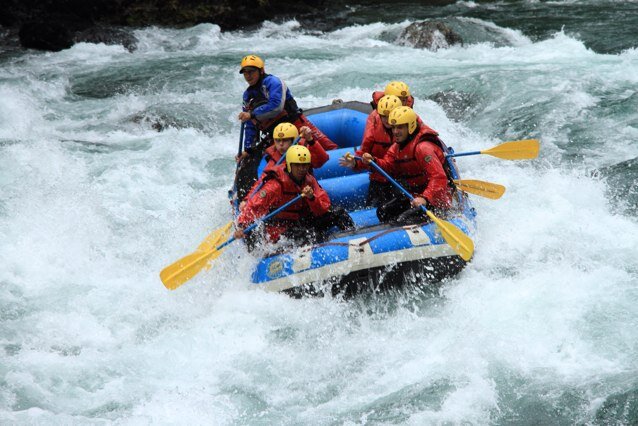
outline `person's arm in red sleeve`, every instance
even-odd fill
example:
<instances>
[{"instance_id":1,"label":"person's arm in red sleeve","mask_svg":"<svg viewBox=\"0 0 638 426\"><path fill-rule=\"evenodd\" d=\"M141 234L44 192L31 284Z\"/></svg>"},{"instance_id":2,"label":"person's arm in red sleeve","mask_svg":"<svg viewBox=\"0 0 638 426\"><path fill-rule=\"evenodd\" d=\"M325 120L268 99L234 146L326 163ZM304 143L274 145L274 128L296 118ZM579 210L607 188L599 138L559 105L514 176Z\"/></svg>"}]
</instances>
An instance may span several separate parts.
<instances>
[{"instance_id":1,"label":"person's arm in red sleeve","mask_svg":"<svg viewBox=\"0 0 638 426\"><path fill-rule=\"evenodd\" d=\"M437 152L441 150L433 144L428 142L425 142L418 145L416 152L417 160L427 175L428 177L428 183L421 196L427 200L432 206L440 208L449 208L451 205L451 193L448 186L448 180Z\"/></svg>"},{"instance_id":2,"label":"person's arm in red sleeve","mask_svg":"<svg viewBox=\"0 0 638 426\"><path fill-rule=\"evenodd\" d=\"M373 144L374 142L376 121L379 120L379 115L373 111L374 112L370 113L367 119L362 141L360 148L354 154L359 157L365 153L372 153ZM356 161L354 170L366 170L370 168L369 166L364 164L360 161Z\"/></svg>"},{"instance_id":3,"label":"person's arm in red sleeve","mask_svg":"<svg viewBox=\"0 0 638 426\"><path fill-rule=\"evenodd\" d=\"M322 145L315 140L312 130L309 126L302 126L299 130L300 135L302 138L301 145L306 146L309 150L311 154L311 164L312 168L316 169L321 167L329 160L329 156Z\"/></svg>"},{"instance_id":4,"label":"person's arm in red sleeve","mask_svg":"<svg viewBox=\"0 0 638 426\"><path fill-rule=\"evenodd\" d=\"M311 164L312 168L317 169L324 165L329 159L329 154L325 150L320 143L316 143L315 141L306 141L305 144L309 150L311 154Z\"/></svg>"},{"instance_id":5,"label":"person's arm in red sleeve","mask_svg":"<svg viewBox=\"0 0 638 426\"><path fill-rule=\"evenodd\" d=\"M268 213L273 206L279 206L281 203L281 197L282 195L281 186L276 180L272 179L267 181L263 186L247 203L241 212L238 218L238 224L243 228L245 228Z\"/></svg>"},{"instance_id":6,"label":"person's arm in red sleeve","mask_svg":"<svg viewBox=\"0 0 638 426\"><path fill-rule=\"evenodd\" d=\"M242 202L242 204L240 204L240 211L241 209L242 211L246 204L248 199L252 198L256 189L263 185L262 179L266 176L263 172L262 174L249 190L246 197Z\"/></svg>"},{"instance_id":7,"label":"person's arm in red sleeve","mask_svg":"<svg viewBox=\"0 0 638 426\"><path fill-rule=\"evenodd\" d=\"M313 197L307 197L306 200L314 216L318 217L323 215L327 213L331 205L330 199L327 193L319 184L316 179L312 178L311 187L313 191Z\"/></svg>"},{"instance_id":8,"label":"person's arm in red sleeve","mask_svg":"<svg viewBox=\"0 0 638 426\"><path fill-rule=\"evenodd\" d=\"M262 172L259 176L257 181L253 185L247 194L248 194L244 200L240 205L240 210L242 210L246 203L249 198L253 197L255 192L258 187L260 190L263 185L263 181L267 174L271 170L277 165L274 156L268 154L267 159L267 163ZM281 154L275 153L277 159L281 158Z\"/></svg>"},{"instance_id":9,"label":"person's arm in red sleeve","mask_svg":"<svg viewBox=\"0 0 638 426\"><path fill-rule=\"evenodd\" d=\"M389 174L392 175L395 169L395 165L396 153L398 149L398 144L393 144L388 150L382 158L375 159L375 162L385 171Z\"/></svg>"}]
</instances>

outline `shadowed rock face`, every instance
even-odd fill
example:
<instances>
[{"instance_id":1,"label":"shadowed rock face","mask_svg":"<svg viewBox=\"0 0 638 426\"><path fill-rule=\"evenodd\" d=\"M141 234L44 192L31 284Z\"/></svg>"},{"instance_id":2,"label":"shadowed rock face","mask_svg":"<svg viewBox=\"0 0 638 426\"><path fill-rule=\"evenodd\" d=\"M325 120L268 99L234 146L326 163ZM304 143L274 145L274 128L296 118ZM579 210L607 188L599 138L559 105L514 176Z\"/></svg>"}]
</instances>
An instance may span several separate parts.
<instances>
[{"instance_id":1,"label":"shadowed rock face","mask_svg":"<svg viewBox=\"0 0 638 426\"><path fill-rule=\"evenodd\" d=\"M592 171L591 175L596 178L601 177L605 178L607 183L607 194L613 208L621 214L633 216L638 215L638 158L635 158ZM638 397L638 393L633 396Z\"/></svg>"},{"instance_id":2,"label":"shadowed rock face","mask_svg":"<svg viewBox=\"0 0 638 426\"><path fill-rule=\"evenodd\" d=\"M73 38L74 42L102 43L107 44L119 44L123 46L131 52L137 48L137 40L130 31L120 28L96 26L83 31L77 32Z\"/></svg>"},{"instance_id":3,"label":"shadowed rock face","mask_svg":"<svg viewBox=\"0 0 638 426\"><path fill-rule=\"evenodd\" d=\"M440 105L450 119L459 121L468 119L472 117L477 113L477 109L480 105L480 97L475 93L461 92L459 91L450 90L446 91L441 91L426 97Z\"/></svg>"},{"instance_id":4,"label":"shadowed rock face","mask_svg":"<svg viewBox=\"0 0 638 426\"><path fill-rule=\"evenodd\" d=\"M464 44L461 36L452 30L449 26L442 22L438 21L424 21L413 23L406 27L398 38L398 44L403 45L407 45L418 48L422 48L435 51L441 48L446 48L456 44Z\"/></svg>"},{"instance_id":5,"label":"shadowed rock face","mask_svg":"<svg viewBox=\"0 0 638 426\"><path fill-rule=\"evenodd\" d=\"M130 31L121 28L97 26L88 28L80 31L71 31L68 26L54 21L36 21L34 22L27 22L20 27L19 34L20 43L23 47L41 50L56 51L66 49L79 42L102 43L109 45L120 44L130 51L136 50L137 40Z\"/></svg>"},{"instance_id":6,"label":"shadowed rock face","mask_svg":"<svg viewBox=\"0 0 638 426\"><path fill-rule=\"evenodd\" d=\"M22 25L19 31L19 35L20 43L23 47L41 50L57 51L69 48L73 45L72 36L66 25L51 21L42 21L40 22L28 22Z\"/></svg>"},{"instance_id":7,"label":"shadowed rock face","mask_svg":"<svg viewBox=\"0 0 638 426\"><path fill-rule=\"evenodd\" d=\"M124 27L142 27L152 25L176 27L185 27L207 22L219 25L222 30L231 30L258 24L268 19L317 15L321 13L324 0L1 0L0 5L0 25L11 28L18 27L21 45L25 47L46 50L63 50L80 41L103 42L107 44L122 44L130 50L134 49L135 41L130 32L120 29Z\"/></svg>"}]
</instances>

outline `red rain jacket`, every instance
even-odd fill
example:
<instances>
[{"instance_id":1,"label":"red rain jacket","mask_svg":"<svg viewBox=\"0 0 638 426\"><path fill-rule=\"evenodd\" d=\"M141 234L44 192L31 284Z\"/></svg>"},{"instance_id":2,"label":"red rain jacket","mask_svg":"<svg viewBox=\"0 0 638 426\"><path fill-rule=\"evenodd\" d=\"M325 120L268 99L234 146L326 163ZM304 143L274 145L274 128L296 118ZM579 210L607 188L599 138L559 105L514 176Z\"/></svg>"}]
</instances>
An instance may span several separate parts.
<instances>
[{"instance_id":1,"label":"red rain jacket","mask_svg":"<svg viewBox=\"0 0 638 426\"><path fill-rule=\"evenodd\" d=\"M445 155L439 144L437 132L425 125L421 125L416 134L404 144L400 145L396 143L392 145L384 157L376 160L377 164L400 183L414 196L424 197L432 206L445 209L450 208L452 203L452 196L444 166L445 160Z\"/></svg>"},{"instance_id":2,"label":"red rain jacket","mask_svg":"<svg viewBox=\"0 0 638 426\"><path fill-rule=\"evenodd\" d=\"M306 185L310 185L314 193L313 199L302 198L277 215L266 223L266 231L270 240L274 242L278 241L281 235L293 224L303 218L322 216L328 212L331 202L327 193L312 175L308 174L300 185L296 184L286 170L286 165L282 164L269 170L264 185L247 203L238 218L238 224L244 228L260 218L291 200L299 194Z\"/></svg>"}]
</instances>

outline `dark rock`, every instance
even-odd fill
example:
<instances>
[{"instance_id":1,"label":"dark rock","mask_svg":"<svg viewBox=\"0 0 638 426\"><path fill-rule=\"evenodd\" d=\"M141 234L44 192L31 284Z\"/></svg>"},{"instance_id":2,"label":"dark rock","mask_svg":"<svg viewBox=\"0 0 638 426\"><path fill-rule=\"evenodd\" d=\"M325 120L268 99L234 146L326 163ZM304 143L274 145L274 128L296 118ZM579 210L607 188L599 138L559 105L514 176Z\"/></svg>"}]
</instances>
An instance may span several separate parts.
<instances>
[{"instance_id":1,"label":"dark rock","mask_svg":"<svg viewBox=\"0 0 638 426\"><path fill-rule=\"evenodd\" d=\"M51 51L58 51L69 48L73 45L72 35L66 26L55 22L46 22L40 21L38 22L28 22L21 26L19 33L19 39L22 46L28 48Z\"/></svg>"},{"instance_id":2,"label":"dark rock","mask_svg":"<svg viewBox=\"0 0 638 426\"><path fill-rule=\"evenodd\" d=\"M17 28L8 28L0 27L0 54L6 53L8 51L13 51L20 47L20 45Z\"/></svg>"},{"instance_id":3,"label":"dark rock","mask_svg":"<svg viewBox=\"0 0 638 426\"><path fill-rule=\"evenodd\" d=\"M303 19L312 19L325 13L322 7L325 0L173 0L168 1L150 0L0 0L0 25L8 27L21 27L20 38L22 46L45 50L59 50L70 47L73 42L82 41L103 42L109 44L120 43L130 50L135 48L136 41L131 35L119 30L106 30L103 28L124 26L139 27L154 25L173 27L185 27L203 23L213 23L219 25L222 30L233 30L261 23L265 20L296 18Z\"/></svg>"},{"instance_id":4,"label":"dark rock","mask_svg":"<svg viewBox=\"0 0 638 426\"><path fill-rule=\"evenodd\" d=\"M625 425L638 424L638 389L634 387L625 392L615 394L608 396L597 410L595 414L595 424L608 425L621 424Z\"/></svg>"},{"instance_id":5,"label":"dark rock","mask_svg":"<svg viewBox=\"0 0 638 426\"><path fill-rule=\"evenodd\" d=\"M233 30L259 24L264 21L276 18L295 17L313 13L317 14L322 12L321 7L323 0L224 0L217 1L205 0L176 0L170 1L132 0L124 6L123 14L128 25L136 26L159 25L178 27L183 26L189 26L201 23L213 23L219 25L223 31Z\"/></svg>"},{"instance_id":6,"label":"dark rock","mask_svg":"<svg viewBox=\"0 0 638 426\"><path fill-rule=\"evenodd\" d=\"M427 97L441 106L449 118L453 120L459 121L470 118L475 115L477 105L481 102L476 93L461 92L453 90L446 91L441 91Z\"/></svg>"},{"instance_id":7,"label":"dark rock","mask_svg":"<svg viewBox=\"0 0 638 426\"><path fill-rule=\"evenodd\" d=\"M161 118L155 117L150 117L143 113L137 113L129 118L130 121L136 124L139 124L147 126L158 132L164 131L166 127L168 127L165 120Z\"/></svg>"},{"instance_id":8,"label":"dark rock","mask_svg":"<svg viewBox=\"0 0 638 426\"><path fill-rule=\"evenodd\" d=\"M458 44L463 44L462 37L444 23L439 21L423 21L413 23L406 27L400 35L398 39L398 44L403 45L407 45L418 48L424 48L430 50L435 51L441 48L446 48Z\"/></svg>"},{"instance_id":9,"label":"dark rock","mask_svg":"<svg viewBox=\"0 0 638 426\"><path fill-rule=\"evenodd\" d=\"M594 170L591 175L596 178L604 177L607 184L607 197L610 201L613 208L618 212L625 215L634 217L638 216L638 158L634 158L613 165ZM638 409L638 389L633 396L634 409Z\"/></svg>"},{"instance_id":10,"label":"dark rock","mask_svg":"<svg viewBox=\"0 0 638 426\"><path fill-rule=\"evenodd\" d=\"M130 52L134 51L137 46L137 40L131 32L118 28L97 26L76 33L73 38L73 42L102 43L109 45L119 44L125 47Z\"/></svg>"},{"instance_id":11,"label":"dark rock","mask_svg":"<svg viewBox=\"0 0 638 426\"><path fill-rule=\"evenodd\" d=\"M45 1L27 0L22 3L9 0L9 4L13 6L10 11L15 20L14 24L20 25L19 36L20 42L23 47L44 50L57 51L69 48L75 43L74 36L77 32L85 30L95 25L94 18L105 12L104 7L110 2L106 0L49 0ZM0 14L4 11L0 6Z\"/></svg>"},{"instance_id":12,"label":"dark rock","mask_svg":"<svg viewBox=\"0 0 638 426\"><path fill-rule=\"evenodd\" d=\"M19 35L20 43L23 47L49 51L58 51L69 48L74 44L79 42L98 43L103 43L109 45L114 45L119 44L123 46L131 52L135 50L137 46L137 40L131 32L120 28L99 26L91 27L86 29L78 30L76 29L86 27L87 25L66 22L62 23L47 21L49 22L30 22L26 23L20 28Z\"/></svg>"},{"instance_id":13,"label":"dark rock","mask_svg":"<svg viewBox=\"0 0 638 426\"><path fill-rule=\"evenodd\" d=\"M35 21L53 22L67 26L68 31L74 31L87 28L97 22L103 21L114 24L124 19L118 17L122 9L123 0L3 0L0 4L0 24L7 26L18 26L26 22Z\"/></svg>"},{"instance_id":14,"label":"dark rock","mask_svg":"<svg viewBox=\"0 0 638 426\"><path fill-rule=\"evenodd\" d=\"M168 128L181 129L196 129L205 132L217 133L218 129L210 121L208 111L198 104L194 104L190 103L167 103L151 106L145 110L134 114L128 117L125 122L131 122L160 132Z\"/></svg>"}]
</instances>

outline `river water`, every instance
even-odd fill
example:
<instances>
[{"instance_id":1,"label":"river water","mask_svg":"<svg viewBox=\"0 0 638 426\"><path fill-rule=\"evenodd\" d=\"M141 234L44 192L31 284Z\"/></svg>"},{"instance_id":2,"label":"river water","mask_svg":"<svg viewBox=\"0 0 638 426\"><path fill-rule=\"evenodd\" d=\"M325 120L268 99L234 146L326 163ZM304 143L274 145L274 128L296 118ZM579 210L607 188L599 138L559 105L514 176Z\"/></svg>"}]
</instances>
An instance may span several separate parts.
<instances>
[{"instance_id":1,"label":"river water","mask_svg":"<svg viewBox=\"0 0 638 426\"><path fill-rule=\"evenodd\" d=\"M638 93L638 3L614 1L500 2L460 2L446 7L428 7L402 2L382 10L384 3L348 7L339 28L323 31L292 21L224 34L210 23L179 30L149 28L137 30L138 49L132 53L119 46L80 44L59 53L5 51L0 57L0 424L321 424L638 424ZM250 270L256 261L235 243L205 272L172 293L159 282L159 270L193 250L209 232L231 219L226 192L232 183L239 128L236 118L245 84L237 66L246 52L264 56L267 70L284 79L303 108L325 105L336 99L369 101L371 93L395 78L408 83L416 99L415 110L457 151L486 149L506 140L540 138L541 156L535 161L510 162L483 155L458 159L463 177L502 183L508 190L501 200L474 199L478 215L475 258L459 276L429 290L417 286L399 293L363 296L347 301L329 298L298 300L250 289ZM395 44L398 34L410 23L430 16L443 19L462 34L465 44L432 52Z\"/></svg>"}]
</instances>

